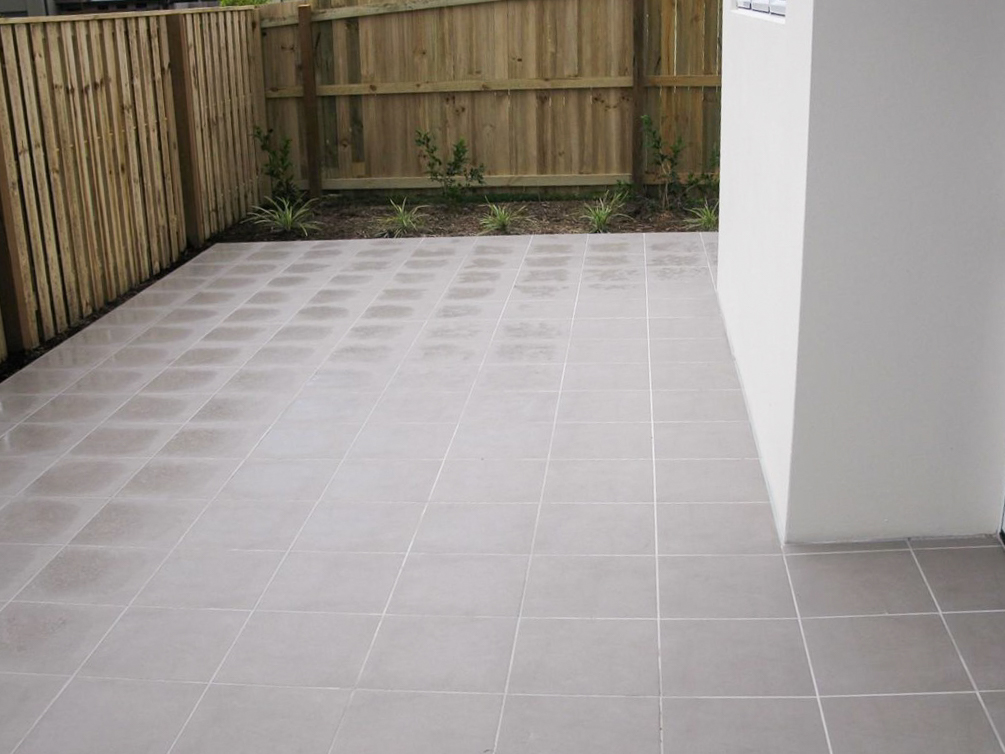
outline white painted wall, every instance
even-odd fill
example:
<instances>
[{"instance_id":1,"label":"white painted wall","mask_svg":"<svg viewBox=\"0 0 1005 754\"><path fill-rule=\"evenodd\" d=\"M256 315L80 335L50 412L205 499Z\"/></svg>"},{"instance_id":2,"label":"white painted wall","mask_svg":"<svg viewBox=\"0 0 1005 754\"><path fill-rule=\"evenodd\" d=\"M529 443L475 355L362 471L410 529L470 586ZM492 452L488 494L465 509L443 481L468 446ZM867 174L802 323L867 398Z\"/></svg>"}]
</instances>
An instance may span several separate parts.
<instances>
[{"instance_id":1,"label":"white painted wall","mask_svg":"<svg viewBox=\"0 0 1005 754\"><path fill-rule=\"evenodd\" d=\"M722 233L720 237L721 299L784 536L789 542L992 532L998 527L1005 496L1005 86L1002 82L1005 5L995 0L916 0L908 4L855 0L798 0L781 28L766 21L757 26L727 9L725 29ZM809 123L800 139L801 159L788 151L774 174L764 168L763 155L737 157L741 121L754 117L758 123L788 114ZM785 64L810 73L809 98L801 87L761 100L734 90L751 79L771 81L776 61L738 60L739 54L779 40L783 49L799 51ZM797 186L804 180L804 212L793 198L779 206L770 202L772 190ZM742 79L729 67L746 64ZM765 218L751 220L760 202Z\"/></svg>"},{"instance_id":2,"label":"white painted wall","mask_svg":"<svg viewBox=\"0 0 1005 754\"><path fill-rule=\"evenodd\" d=\"M723 24L723 65L720 216L718 290L732 346L739 366L767 481L779 523L785 522L789 491L805 202L813 2L793 2L785 21L764 14L734 10L734 0L726 0Z\"/></svg>"}]
</instances>

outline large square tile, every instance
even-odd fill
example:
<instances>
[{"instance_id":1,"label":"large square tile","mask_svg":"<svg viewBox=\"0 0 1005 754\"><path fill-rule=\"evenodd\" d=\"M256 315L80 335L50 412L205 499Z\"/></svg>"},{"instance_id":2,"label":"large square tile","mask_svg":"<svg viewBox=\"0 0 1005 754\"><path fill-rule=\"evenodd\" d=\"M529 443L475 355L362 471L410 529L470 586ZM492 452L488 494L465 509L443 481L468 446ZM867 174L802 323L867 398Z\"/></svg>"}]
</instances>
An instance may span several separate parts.
<instances>
[{"instance_id":1,"label":"large square tile","mask_svg":"<svg viewBox=\"0 0 1005 754\"><path fill-rule=\"evenodd\" d=\"M542 507L535 545L535 554L564 555L650 555L654 554L654 512L652 504L591 504L576 504L547 505Z\"/></svg>"},{"instance_id":2,"label":"large square tile","mask_svg":"<svg viewBox=\"0 0 1005 754\"><path fill-rule=\"evenodd\" d=\"M412 754L425 751L441 754L467 754L490 751L494 744L502 696L487 694L388 692L362 690L355 693L335 741L333 754Z\"/></svg>"},{"instance_id":3,"label":"large square tile","mask_svg":"<svg viewBox=\"0 0 1005 754\"><path fill-rule=\"evenodd\" d=\"M658 504L658 542L660 555L716 555L777 554L781 552L770 503L714 503L688 504Z\"/></svg>"},{"instance_id":4,"label":"large square tile","mask_svg":"<svg viewBox=\"0 0 1005 754\"><path fill-rule=\"evenodd\" d=\"M231 609L250 609L255 605L278 566L282 554L278 552L265 552L180 549L172 553L136 599L135 604L144 606Z\"/></svg>"},{"instance_id":5,"label":"large square tile","mask_svg":"<svg viewBox=\"0 0 1005 754\"><path fill-rule=\"evenodd\" d=\"M824 695L939 692L968 690L972 687L940 617L923 615L817 619L804 621L804 630L820 692Z\"/></svg>"},{"instance_id":6,"label":"large square tile","mask_svg":"<svg viewBox=\"0 0 1005 754\"><path fill-rule=\"evenodd\" d=\"M3 721L0 725L0 751L10 752L31 728L42 713L61 690L66 679L59 676L48 676L12 674L0 674L0 709L3 713Z\"/></svg>"},{"instance_id":7,"label":"large square tile","mask_svg":"<svg viewBox=\"0 0 1005 754\"><path fill-rule=\"evenodd\" d=\"M219 498L223 500L251 500L277 502L288 501L316 501L324 490L336 469L336 464L329 460L284 460L249 460L244 462L219 493Z\"/></svg>"},{"instance_id":8,"label":"large square tile","mask_svg":"<svg viewBox=\"0 0 1005 754\"><path fill-rule=\"evenodd\" d=\"M951 614L946 616L949 629L979 689L1005 690L1005 642L1001 639L1005 633L1005 613L997 612L983 613Z\"/></svg>"},{"instance_id":9,"label":"large square tile","mask_svg":"<svg viewBox=\"0 0 1005 754\"><path fill-rule=\"evenodd\" d=\"M751 427L746 421L658 421L655 425L655 449L657 459L681 460L694 459L750 459L757 458L757 451Z\"/></svg>"},{"instance_id":10,"label":"large square tile","mask_svg":"<svg viewBox=\"0 0 1005 754\"><path fill-rule=\"evenodd\" d=\"M462 616L518 616L527 570L527 556L513 555L446 555L413 553L407 558L388 608L391 614Z\"/></svg>"},{"instance_id":11,"label":"large square tile","mask_svg":"<svg viewBox=\"0 0 1005 754\"><path fill-rule=\"evenodd\" d=\"M87 547L67 546L41 570L19 595L20 600L85 604L127 605L145 584L164 559L165 553L161 551L127 548Z\"/></svg>"},{"instance_id":12,"label":"large square tile","mask_svg":"<svg viewBox=\"0 0 1005 754\"><path fill-rule=\"evenodd\" d=\"M357 503L412 502L426 502L441 467L441 461L361 460L342 462L324 495L324 501Z\"/></svg>"},{"instance_id":13,"label":"large square tile","mask_svg":"<svg viewBox=\"0 0 1005 754\"><path fill-rule=\"evenodd\" d=\"M58 546L42 545L0 544L0 601L10 600L24 585L56 555L59 550Z\"/></svg>"},{"instance_id":14,"label":"large square tile","mask_svg":"<svg viewBox=\"0 0 1005 754\"><path fill-rule=\"evenodd\" d=\"M351 504L322 502L314 510L305 523L294 545L294 549L308 551L375 553L403 553L407 551L415 533L424 509L424 503Z\"/></svg>"},{"instance_id":15,"label":"large square tile","mask_svg":"<svg viewBox=\"0 0 1005 754\"><path fill-rule=\"evenodd\" d=\"M834 754L871 754L875 752L886 754L943 754L950 752L961 754L999 754L1001 748L975 694L921 695L825 699L823 703Z\"/></svg>"},{"instance_id":16,"label":"large square tile","mask_svg":"<svg viewBox=\"0 0 1005 754\"><path fill-rule=\"evenodd\" d=\"M0 542L23 544L64 544L71 540L106 503L106 498L52 498L19 497L0 508Z\"/></svg>"},{"instance_id":17,"label":"large square tile","mask_svg":"<svg viewBox=\"0 0 1005 754\"><path fill-rule=\"evenodd\" d=\"M515 655L510 689L512 693L634 696L657 695L659 691L657 668L657 621L631 620L565 620L524 618L521 622Z\"/></svg>"},{"instance_id":18,"label":"large square tile","mask_svg":"<svg viewBox=\"0 0 1005 754\"><path fill-rule=\"evenodd\" d=\"M402 556L393 554L360 554L338 553L292 552L285 560L261 601L262 609L306 611L382 613L401 566Z\"/></svg>"},{"instance_id":19,"label":"large square tile","mask_svg":"<svg viewBox=\"0 0 1005 754\"><path fill-rule=\"evenodd\" d=\"M636 754L660 754L660 717L658 700L646 698L598 698L551 696L515 696L507 698L497 751L501 754L609 754L613 752L632 752Z\"/></svg>"},{"instance_id":20,"label":"large square tile","mask_svg":"<svg viewBox=\"0 0 1005 754\"><path fill-rule=\"evenodd\" d=\"M782 556L672 556L660 558L660 601L662 618L777 618L796 617L784 562Z\"/></svg>"},{"instance_id":21,"label":"large square tile","mask_svg":"<svg viewBox=\"0 0 1005 754\"><path fill-rule=\"evenodd\" d=\"M165 500L136 500L114 499L106 504L70 542L75 545L91 545L169 549L175 545L206 505L205 501Z\"/></svg>"},{"instance_id":22,"label":"large square tile","mask_svg":"<svg viewBox=\"0 0 1005 754\"><path fill-rule=\"evenodd\" d=\"M752 754L766 752L773 754L829 754L829 749L816 699L750 699L664 699L662 704L664 731L668 752L695 754Z\"/></svg>"},{"instance_id":23,"label":"large square tile","mask_svg":"<svg viewBox=\"0 0 1005 754\"><path fill-rule=\"evenodd\" d=\"M712 621L663 621L661 626L664 691L665 696L678 697L808 696L815 694L798 622L793 620L716 620Z\"/></svg>"},{"instance_id":24,"label":"large square tile","mask_svg":"<svg viewBox=\"0 0 1005 754\"><path fill-rule=\"evenodd\" d=\"M450 691L487 692L500 693L504 690L511 656L516 622L514 618L426 617L389 616L384 619L360 682L360 688L391 690Z\"/></svg>"},{"instance_id":25,"label":"large square tile","mask_svg":"<svg viewBox=\"0 0 1005 754\"><path fill-rule=\"evenodd\" d=\"M128 609L84 665L80 675L150 680L193 681L209 681L247 618L246 612L219 610L187 610L136 607Z\"/></svg>"},{"instance_id":26,"label":"large square tile","mask_svg":"<svg viewBox=\"0 0 1005 754\"><path fill-rule=\"evenodd\" d=\"M1005 552L1000 547L984 548L918 550L916 554L927 579L942 610L946 611L969 610L992 610L1005 609Z\"/></svg>"},{"instance_id":27,"label":"large square tile","mask_svg":"<svg viewBox=\"0 0 1005 754\"><path fill-rule=\"evenodd\" d=\"M71 675L97 644L122 611L120 607L24 603L12 602L0 611L0 671Z\"/></svg>"},{"instance_id":28,"label":"large square tile","mask_svg":"<svg viewBox=\"0 0 1005 754\"><path fill-rule=\"evenodd\" d=\"M545 460L447 460L444 465L430 499L436 502L458 502L479 503L500 502L523 503L539 502L546 465Z\"/></svg>"},{"instance_id":29,"label":"large square tile","mask_svg":"<svg viewBox=\"0 0 1005 754\"><path fill-rule=\"evenodd\" d=\"M557 424L551 452L551 458L580 460L587 459L651 459L653 455L652 436L652 428L650 422L638 423L591 423Z\"/></svg>"},{"instance_id":30,"label":"large square tile","mask_svg":"<svg viewBox=\"0 0 1005 754\"><path fill-rule=\"evenodd\" d=\"M281 751L302 754L326 754L348 700L348 692L338 690L236 686L212 686L200 703L173 750L178 754L218 754L222 751L232 751L244 754L274 754Z\"/></svg>"},{"instance_id":31,"label":"large square tile","mask_svg":"<svg viewBox=\"0 0 1005 754\"><path fill-rule=\"evenodd\" d=\"M191 684L78 678L69 685L39 722L18 751L38 754L58 752L69 754L91 754L96 751L111 754L133 754L137 752L167 751L201 694L201 686Z\"/></svg>"},{"instance_id":32,"label":"large square tile","mask_svg":"<svg viewBox=\"0 0 1005 754\"><path fill-rule=\"evenodd\" d=\"M827 616L935 612L935 606L910 551L892 551L790 556L788 561L794 590L801 614L808 617Z\"/></svg>"},{"instance_id":33,"label":"large square tile","mask_svg":"<svg viewBox=\"0 0 1005 754\"><path fill-rule=\"evenodd\" d=\"M379 620L377 616L342 615L299 613L282 613L259 611L253 615L230 652L217 678L218 682L257 685L351 688L354 684L372 641Z\"/></svg>"},{"instance_id":34,"label":"large square tile","mask_svg":"<svg viewBox=\"0 0 1005 754\"><path fill-rule=\"evenodd\" d=\"M523 615L530 617L578 618L656 618L656 563L653 557L603 556L547 556L535 555L530 569Z\"/></svg>"},{"instance_id":35,"label":"large square tile","mask_svg":"<svg viewBox=\"0 0 1005 754\"><path fill-rule=\"evenodd\" d=\"M549 464L544 496L544 502L579 502L583 503L598 502L616 503L633 502L648 502L653 500L653 466L651 460L607 460L603 461L557 460Z\"/></svg>"},{"instance_id":36,"label":"large square tile","mask_svg":"<svg viewBox=\"0 0 1005 754\"><path fill-rule=\"evenodd\" d=\"M538 504L492 504L439 503L428 506L424 514L413 545L414 552L443 553L523 554L530 552L538 508Z\"/></svg>"},{"instance_id":37,"label":"large square tile","mask_svg":"<svg viewBox=\"0 0 1005 754\"><path fill-rule=\"evenodd\" d=\"M194 523L183 539L183 547L214 549L275 550L284 551L289 547L305 522L314 503L308 501L289 501L280 499L271 501L221 500L211 503Z\"/></svg>"},{"instance_id":38,"label":"large square tile","mask_svg":"<svg viewBox=\"0 0 1005 754\"><path fill-rule=\"evenodd\" d=\"M759 461L755 460L696 460L676 461L662 460L656 462L656 481L657 499L661 502L769 502Z\"/></svg>"}]
</instances>

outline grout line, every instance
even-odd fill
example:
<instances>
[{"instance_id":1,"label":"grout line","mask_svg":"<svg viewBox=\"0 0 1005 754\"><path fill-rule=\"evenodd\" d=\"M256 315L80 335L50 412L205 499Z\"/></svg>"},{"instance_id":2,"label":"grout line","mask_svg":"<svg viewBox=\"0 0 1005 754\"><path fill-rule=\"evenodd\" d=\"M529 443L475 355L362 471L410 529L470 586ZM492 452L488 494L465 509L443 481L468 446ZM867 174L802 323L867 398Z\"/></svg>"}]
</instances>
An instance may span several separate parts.
<instances>
[{"instance_id":1,"label":"grout line","mask_svg":"<svg viewBox=\"0 0 1005 754\"><path fill-rule=\"evenodd\" d=\"M558 399L556 403L548 451L532 533L530 548L513 639L511 651L492 751L497 752L501 737L507 701L510 691L518 644L521 625L524 619L524 613L534 555L545 498L558 424L558 419L561 408L561 399L569 364L568 358L572 347L572 340L570 336L566 349L566 353L558 388ZM574 323L578 311L583 279L583 266L579 270L576 295L573 305L572 318ZM589 253L590 235L586 235L585 243L586 253Z\"/></svg>"},{"instance_id":2,"label":"grout line","mask_svg":"<svg viewBox=\"0 0 1005 754\"><path fill-rule=\"evenodd\" d=\"M648 262L646 234L643 234L643 265L645 276L645 294L648 366L650 418L650 434L652 458L653 520L655 585L655 607L657 620L656 631L656 642L658 681L659 694L662 700L664 692L664 678L662 658L662 626L660 622L662 610L660 584L659 499L657 492L657 467L655 397L653 389L653 374L652 341L649 292ZM665 752L665 721L662 701L658 711L660 752Z\"/></svg>"},{"instance_id":3,"label":"grout line","mask_svg":"<svg viewBox=\"0 0 1005 754\"><path fill-rule=\"evenodd\" d=\"M11 751L11 754L14 754L21 747L38 725L41 720L63 694L68 687L79 674L83 668L104 641L116 627L121 619L138 598L143 591L157 575L163 566L179 547L182 541L187 534L198 522L212 504L216 497L233 477L241 467L242 463L240 461L231 472L226 480L217 488L216 492L205 501L205 504L200 512L192 521L175 543L166 553L164 557L150 575L143 583L136 592L132 598L124 607L120 606L121 610L119 614L100 638L91 650L80 663L72 675L67 680L49 703L38 716L32 724ZM208 690L209 686L208 684L200 696L182 727L182 732L189 721ZM238 634L234 641L234 644L240 636L251 617L253 610L248 615ZM273 579L284 561L285 557L280 559L280 561L272 575ZM17 593L18 594L25 590L34 578L33 576ZM291 313L290 317L285 321L288 322L294 318L299 308ZM68 546L68 542L61 547L60 552L62 552ZM125 487L129 480L117 489L120 491ZM250 456L254 449L254 446L245 458L245 461ZM178 738L177 736L172 744L172 749L177 742ZM252 353L245 362L246 363L255 355ZM279 416L277 416L272 425L279 421ZM221 661L221 666L216 668L217 674L222 666ZM422 241L420 241L415 248L421 246ZM158 320L150 327L157 326L156 322L161 322ZM108 498L109 500L114 499L114 495ZM13 598L6 603L9 604L13 601ZM264 590L258 600L264 595ZM55 554L54 558L60 554L59 553ZM134 475L130 475L130 481ZM232 643L230 649L234 648ZM177 734L180 738L181 733ZM96 510L95 516L98 514ZM83 526L78 531L82 530ZM53 562L50 559L49 563Z\"/></svg>"},{"instance_id":4,"label":"grout line","mask_svg":"<svg viewBox=\"0 0 1005 754\"><path fill-rule=\"evenodd\" d=\"M455 441L465 413L477 386L479 377L487 362L489 350L486 349L467 394L458 419L430 489L409 543L390 590L382 612L341 715L334 731L328 750L329 754L335 749L345 716L348 712L367 667L381 630L387 617L401 578L410 557L433 496L447 462L449 452ZM514 282L503 305L493 331L493 338L503 323L503 316L515 286ZM535 238L533 235L528 238L517 272L517 278ZM465 260L469 259L471 248L461 258L460 271ZM433 320L427 319L423 329ZM407 352L400 363L398 368L407 356Z\"/></svg>"},{"instance_id":5,"label":"grout line","mask_svg":"<svg viewBox=\"0 0 1005 754\"><path fill-rule=\"evenodd\" d=\"M708 251L704 235L704 233L699 232L698 234L706 264L709 273L712 286L717 298L717 269L713 271L710 257Z\"/></svg>"},{"instance_id":6,"label":"grout line","mask_svg":"<svg viewBox=\"0 0 1005 754\"><path fill-rule=\"evenodd\" d=\"M945 615L911 542L908 539L908 546L915 564L924 582L930 596L937 609L939 617L970 683L972 690L976 695L986 719L990 726L1001 750L1005 753L1005 741L1000 733L986 704L984 698L951 630Z\"/></svg>"},{"instance_id":7,"label":"grout line","mask_svg":"<svg viewBox=\"0 0 1005 754\"><path fill-rule=\"evenodd\" d=\"M834 754L834 749L828 727L821 694L808 643L806 637L805 627L787 558L783 551L782 558L785 569L792 601L810 675L829 754Z\"/></svg>"}]
</instances>

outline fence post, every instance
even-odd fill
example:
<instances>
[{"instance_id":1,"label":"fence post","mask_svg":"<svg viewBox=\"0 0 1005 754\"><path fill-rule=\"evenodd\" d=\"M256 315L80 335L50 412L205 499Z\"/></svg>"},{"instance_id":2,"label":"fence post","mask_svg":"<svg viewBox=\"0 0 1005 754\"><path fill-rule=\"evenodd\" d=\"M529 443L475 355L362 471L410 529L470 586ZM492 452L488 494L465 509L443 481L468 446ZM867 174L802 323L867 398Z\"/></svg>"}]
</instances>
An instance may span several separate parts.
<instances>
[{"instance_id":1,"label":"fence post","mask_svg":"<svg viewBox=\"0 0 1005 754\"><path fill-rule=\"evenodd\" d=\"M207 239L206 222L202 209L203 185L198 158L194 112L193 74L190 61L188 37L184 16L178 13L171 13L166 18L166 24L177 136L181 183L186 234L189 245L198 249Z\"/></svg>"},{"instance_id":2,"label":"fence post","mask_svg":"<svg viewBox=\"0 0 1005 754\"><path fill-rule=\"evenodd\" d=\"M632 13L633 66L632 71L632 119L631 128L632 150L632 181L636 188L641 190L644 186L645 162L645 149L641 124L641 120L646 111L645 60L645 47L646 43L645 22L646 0L633 0Z\"/></svg>"},{"instance_id":3,"label":"fence post","mask_svg":"<svg viewBox=\"0 0 1005 754\"><path fill-rule=\"evenodd\" d=\"M301 69L303 85L303 111L305 123L306 150L309 193L313 199L321 196L321 173L320 136L312 25L312 9L310 4L303 4L298 7L299 40L301 57Z\"/></svg>"}]
</instances>

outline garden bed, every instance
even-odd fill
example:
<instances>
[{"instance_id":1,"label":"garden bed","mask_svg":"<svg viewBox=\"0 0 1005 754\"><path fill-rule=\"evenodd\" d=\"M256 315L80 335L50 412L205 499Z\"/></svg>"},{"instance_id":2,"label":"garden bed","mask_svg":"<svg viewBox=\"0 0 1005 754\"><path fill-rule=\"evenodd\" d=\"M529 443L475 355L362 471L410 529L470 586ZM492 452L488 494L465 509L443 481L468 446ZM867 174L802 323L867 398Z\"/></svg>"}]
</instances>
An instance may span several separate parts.
<instances>
[{"instance_id":1,"label":"garden bed","mask_svg":"<svg viewBox=\"0 0 1005 754\"><path fill-rule=\"evenodd\" d=\"M312 220L317 226L308 233L308 239L347 239L379 237L385 233L385 221L392 213L390 203L367 203L351 202L336 196L327 196L316 204ZM521 212L510 229L511 234L564 234L589 232L588 224L584 217L587 201L581 198L556 200L496 201L497 206ZM417 199L408 201L408 207L421 206L421 227L412 235L435 236L472 236L483 232L480 222L488 210L486 203L466 202L456 206ZM609 232L626 233L684 231L693 229L687 223L694 218L685 210L663 210L657 202L647 199L628 200L622 211L624 216L613 218ZM278 232L247 219L213 238L213 242L241 242L303 239L303 234Z\"/></svg>"}]
</instances>

